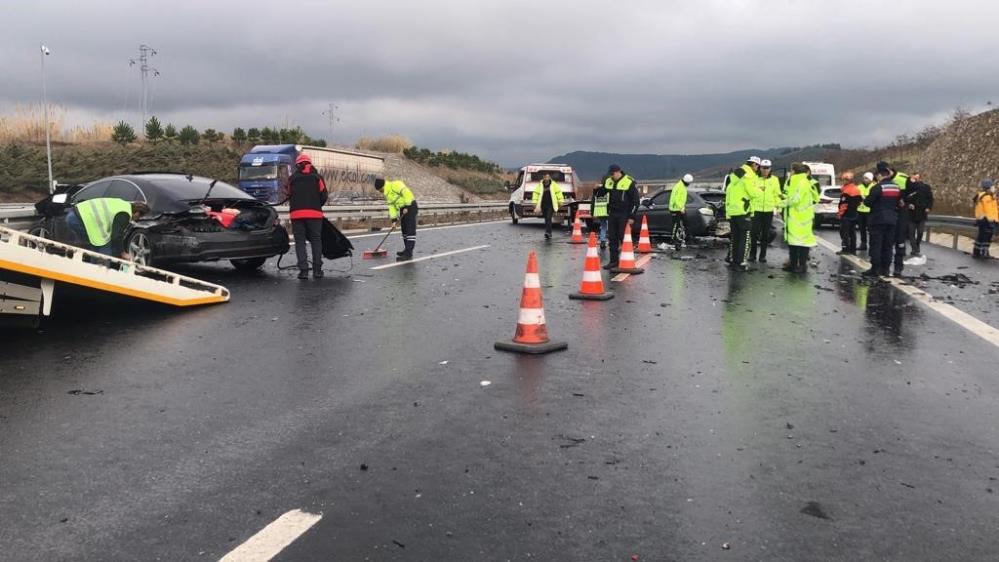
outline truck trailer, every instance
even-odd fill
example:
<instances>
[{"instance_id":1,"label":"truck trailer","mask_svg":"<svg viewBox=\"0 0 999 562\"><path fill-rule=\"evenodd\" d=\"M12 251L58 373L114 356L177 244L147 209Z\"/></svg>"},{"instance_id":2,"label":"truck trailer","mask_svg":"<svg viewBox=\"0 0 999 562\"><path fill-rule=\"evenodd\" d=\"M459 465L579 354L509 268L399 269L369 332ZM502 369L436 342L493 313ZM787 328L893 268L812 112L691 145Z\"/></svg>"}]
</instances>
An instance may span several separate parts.
<instances>
[{"instance_id":1,"label":"truck trailer","mask_svg":"<svg viewBox=\"0 0 999 562\"><path fill-rule=\"evenodd\" d=\"M384 157L343 149L286 144L282 145L256 145L240 159L238 174L238 187L258 200L273 204L282 202L285 198L284 189L290 176L294 171L296 157L303 153L309 155L315 167L324 179L331 194L341 191L350 191L366 193L373 189L373 179L384 174Z\"/></svg>"}]
</instances>

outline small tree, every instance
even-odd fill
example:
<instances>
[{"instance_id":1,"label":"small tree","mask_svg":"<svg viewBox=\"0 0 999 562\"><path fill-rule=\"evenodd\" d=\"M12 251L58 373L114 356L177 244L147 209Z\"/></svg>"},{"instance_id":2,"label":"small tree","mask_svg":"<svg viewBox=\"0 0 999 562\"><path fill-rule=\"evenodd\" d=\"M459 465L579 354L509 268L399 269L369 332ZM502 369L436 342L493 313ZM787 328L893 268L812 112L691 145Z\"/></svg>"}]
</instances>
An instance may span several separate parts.
<instances>
[{"instance_id":1,"label":"small tree","mask_svg":"<svg viewBox=\"0 0 999 562\"><path fill-rule=\"evenodd\" d=\"M322 147L326 147L328 142L324 139L312 139L313 142L311 143L313 146Z\"/></svg>"},{"instance_id":2,"label":"small tree","mask_svg":"<svg viewBox=\"0 0 999 562\"><path fill-rule=\"evenodd\" d=\"M159 120L153 115L145 125L145 135L146 139L154 143L163 138L164 131Z\"/></svg>"},{"instance_id":3,"label":"small tree","mask_svg":"<svg viewBox=\"0 0 999 562\"><path fill-rule=\"evenodd\" d=\"M210 144L214 143L216 139L216 132L213 128L208 128L201 134L201 138Z\"/></svg>"},{"instance_id":4,"label":"small tree","mask_svg":"<svg viewBox=\"0 0 999 562\"><path fill-rule=\"evenodd\" d=\"M165 139L169 142L171 142L175 140L177 136L177 130L173 124L168 124L165 129L164 134Z\"/></svg>"},{"instance_id":5,"label":"small tree","mask_svg":"<svg viewBox=\"0 0 999 562\"><path fill-rule=\"evenodd\" d=\"M198 130L191 126L189 125L182 128L178 136L180 143L184 145L198 144L200 136Z\"/></svg>"},{"instance_id":6,"label":"small tree","mask_svg":"<svg viewBox=\"0 0 999 562\"><path fill-rule=\"evenodd\" d=\"M299 126L294 128L284 128L279 131L280 142L286 144L298 144L304 135L304 133Z\"/></svg>"},{"instance_id":7,"label":"small tree","mask_svg":"<svg viewBox=\"0 0 999 562\"><path fill-rule=\"evenodd\" d=\"M117 123L113 128L112 135L112 140L122 146L135 141L137 137L132 126L122 120Z\"/></svg>"},{"instance_id":8,"label":"small tree","mask_svg":"<svg viewBox=\"0 0 999 562\"><path fill-rule=\"evenodd\" d=\"M264 127L260 132L261 142L268 144L273 144L277 142L276 135L275 131L269 127Z\"/></svg>"},{"instance_id":9,"label":"small tree","mask_svg":"<svg viewBox=\"0 0 999 562\"><path fill-rule=\"evenodd\" d=\"M254 127L255 128L250 128L247 132L247 138L248 142L252 144L258 144L261 138L261 133L259 129Z\"/></svg>"},{"instance_id":10,"label":"small tree","mask_svg":"<svg viewBox=\"0 0 999 562\"><path fill-rule=\"evenodd\" d=\"M247 138L247 133L242 128L237 127L233 131L231 138L237 145L241 145L246 142Z\"/></svg>"}]
</instances>

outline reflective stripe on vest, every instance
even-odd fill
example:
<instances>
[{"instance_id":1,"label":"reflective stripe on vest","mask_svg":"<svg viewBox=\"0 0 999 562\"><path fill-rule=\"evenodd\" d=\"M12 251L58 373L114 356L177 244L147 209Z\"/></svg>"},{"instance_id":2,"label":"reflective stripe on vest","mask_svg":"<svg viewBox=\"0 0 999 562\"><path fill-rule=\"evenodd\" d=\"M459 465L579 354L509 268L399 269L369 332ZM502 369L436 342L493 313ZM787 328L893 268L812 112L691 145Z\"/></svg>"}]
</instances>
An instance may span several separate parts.
<instances>
[{"instance_id":1,"label":"reflective stripe on vest","mask_svg":"<svg viewBox=\"0 0 999 562\"><path fill-rule=\"evenodd\" d=\"M123 213L131 215L131 203L115 198L97 198L77 204L75 208L85 228L89 242L93 246L99 248L105 246L111 242L113 222L116 215Z\"/></svg>"},{"instance_id":2,"label":"reflective stripe on vest","mask_svg":"<svg viewBox=\"0 0 999 562\"><path fill-rule=\"evenodd\" d=\"M594 196L594 206L592 216L596 218L603 218L609 216L608 207L610 197L609 193L602 196Z\"/></svg>"}]
</instances>

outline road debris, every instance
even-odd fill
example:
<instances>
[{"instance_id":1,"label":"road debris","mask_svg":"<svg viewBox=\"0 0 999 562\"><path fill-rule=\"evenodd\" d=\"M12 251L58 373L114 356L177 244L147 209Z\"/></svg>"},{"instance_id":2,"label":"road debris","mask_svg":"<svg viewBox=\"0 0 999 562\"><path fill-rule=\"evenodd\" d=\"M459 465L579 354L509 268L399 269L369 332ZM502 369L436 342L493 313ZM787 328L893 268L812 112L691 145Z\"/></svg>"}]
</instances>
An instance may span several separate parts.
<instances>
[{"instance_id":1,"label":"road debris","mask_svg":"<svg viewBox=\"0 0 999 562\"><path fill-rule=\"evenodd\" d=\"M482 387L486 387L491 385L492 384L491 381L487 380L484 380L480 382L480 386Z\"/></svg>"},{"instance_id":2,"label":"road debris","mask_svg":"<svg viewBox=\"0 0 999 562\"><path fill-rule=\"evenodd\" d=\"M75 389L67 392L67 394L72 395L100 395L105 392L102 390L91 390L79 389Z\"/></svg>"},{"instance_id":3,"label":"road debris","mask_svg":"<svg viewBox=\"0 0 999 562\"><path fill-rule=\"evenodd\" d=\"M831 517L826 513L821 505L815 501L809 501L804 508L799 511L802 513L814 517L826 520L831 520Z\"/></svg>"}]
</instances>

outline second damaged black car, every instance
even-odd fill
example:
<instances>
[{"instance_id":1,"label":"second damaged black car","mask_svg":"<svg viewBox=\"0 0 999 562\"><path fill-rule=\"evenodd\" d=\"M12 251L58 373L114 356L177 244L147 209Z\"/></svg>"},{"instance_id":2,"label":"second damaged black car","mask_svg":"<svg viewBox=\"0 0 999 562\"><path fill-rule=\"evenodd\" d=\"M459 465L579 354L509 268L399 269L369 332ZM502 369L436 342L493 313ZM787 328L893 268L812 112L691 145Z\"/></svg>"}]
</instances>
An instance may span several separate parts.
<instances>
[{"instance_id":1,"label":"second damaged black car","mask_svg":"<svg viewBox=\"0 0 999 562\"><path fill-rule=\"evenodd\" d=\"M152 211L129 228L124 246L134 261L145 265L160 266L182 263L228 260L239 270L253 270L262 266L267 258L284 253L290 248L287 231L280 225L277 212L270 206L255 199L237 188L223 182L202 177L167 173L151 173L107 177L82 186L75 186L35 204L43 218L30 230L34 234L75 245L84 245L65 224L66 211L72 205L94 198L114 197L130 201L145 201Z\"/></svg>"}]
</instances>

